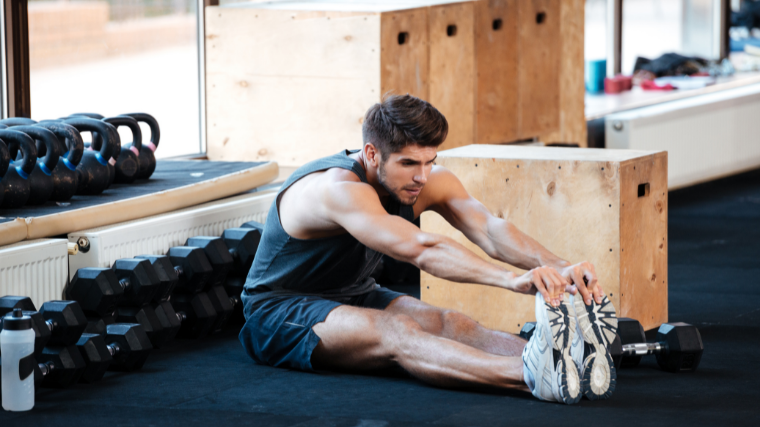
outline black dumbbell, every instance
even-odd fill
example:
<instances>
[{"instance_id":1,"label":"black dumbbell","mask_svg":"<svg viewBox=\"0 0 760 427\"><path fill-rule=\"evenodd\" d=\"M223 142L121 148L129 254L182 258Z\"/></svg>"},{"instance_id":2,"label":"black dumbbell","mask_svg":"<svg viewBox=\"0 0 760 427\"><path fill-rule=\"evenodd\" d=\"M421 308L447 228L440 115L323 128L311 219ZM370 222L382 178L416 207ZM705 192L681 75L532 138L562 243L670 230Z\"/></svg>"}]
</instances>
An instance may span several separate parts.
<instances>
[{"instance_id":1,"label":"black dumbbell","mask_svg":"<svg viewBox=\"0 0 760 427\"><path fill-rule=\"evenodd\" d=\"M206 336L212 332L217 318L217 314L211 301L206 293L202 292L194 294L184 294L182 293L173 295L170 303L176 314L181 321L181 327L177 336L185 338L201 338Z\"/></svg>"},{"instance_id":2,"label":"black dumbbell","mask_svg":"<svg viewBox=\"0 0 760 427\"><path fill-rule=\"evenodd\" d=\"M31 317L32 321L32 328L35 334L35 355L39 355L48 344L66 345L73 344L74 337L85 330L81 323L87 320L82 317L83 313L79 306L68 301L53 302L45 307L47 314L36 311L34 305L29 297L5 296L0 299L0 330L2 330L2 317L16 308L21 308L24 315ZM50 342L54 332L56 333L56 338Z\"/></svg>"},{"instance_id":3,"label":"black dumbbell","mask_svg":"<svg viewBox=\"0 0 760 427\"><path fill-rule=\"evenodd\" d=\"M158 293L152 305L165 330L167 342L173 339L182 330L181 336L191 338L199 338L209 333L213 328L217 314L208 295L201 296L197 293L178 292L169 300L173 289L177 288L178 283L181 279L185 279L185 288L193 290L204 287L207 279L213 271L202 249L195 247L176 247L179 249L172 248L169 252L174 255L174 260L169 256L142 255L137 257L149 261L154 267L158 276L164 280L166 284L164 292ZM186 273L187 268L191 269L190 275Z\"/></svg>"},{"instance_id":4,"label":"black dumbbell","mask_svg":"<svg viewBox=\"0 0 760 427\"><path fill-rule=\"evenodd\" d=\"M260 241L263 230L263 225L252 221L244 224L243 227L226 229L222 235L222 237L229 248L234 260L233 266L231 274L235 276L242 277L247 275L250 269L256 254Z\"/></svg>"},{"instance_id":5,"label":"black dumbbell","mask_svg":"<svg viewBox=\"0 0 760 427\"><path fill-rule=\"evenodd\" d=\"M42 387L61 388L65 388L77 383L85 371L86 365L79 351L75 345L66 345L64 346L51 346L44 348L43 353L36 357L39 363L35 369L35 383L39 383Z\"/></svg>"},{"instance_id":6,"label":"black dumbbell","mask_svg":"<svg viewBox=\"0 0 760 427\"><path fill-rule=\"evenodd\" d=\"M179 246L170 248L167 254L178 276L178 281L175 289L175 293L181 293L192 294L202 291L206 286L214 272L212 267L207 257L202 249L197 247L183 246Z\"/></svg>"},{"instance_id":7,"label":"black dumbbell","mask_svg":"<svg viewBox=\"0 0 760 427\"><path fill-rule=\"evenodd\" d=\"M149 303L157 293L164 291L155 269L147 259L119 259L114 264L113 269L97 268L80 268L64 291L66 297L80 302L84 310L90 315L87 331L94 332L102 320L105 324L118 323L138 323L142 325L154 346L159 349L166 340L166 332Z\"/></svg>"},{"instance_id":8,"label":"black dumbbell","mask_svg":"<svg viewBox=\"0 0 760 427\"><path fill-rule=\"evenodd\" d=\"M0 298L0 322L2 322L2 318L7 314L12 312L15 308L19 308L23 311L37 311L30 297L25 296L4 296Z\"/></svg>"},{"instance_id":9,"label":"black dumbbell","mask_svg":"<svg viewBox=\"0 0 760 427\"><path fill-rule=\"evenodd\" d=\"M632 367L638 364L642 356L654 354L661 369L670 372L694 372L698 368L704 348L699 331L695 326L680 322L662 324L657 333L657 341L652 343L646 342L643 329L638 321L630 318L620 318L618 322L618 331L621 341L622 367Z\"/></svg>"},{"instance_id":10,"label":"black dumbbell","mask_svg":"<svg viewBox=\"0 0 760 427\"><path fill-rule=\"evenodd\" d=\"M85 363L86 367L80 381L90 383L101 379L107 370L128 371L141 369L152 349L150 341L142 326L138 324L127 324L117 323L108 326L104 335L84 333L76 344Z\"/></svg>"}]
</instances>

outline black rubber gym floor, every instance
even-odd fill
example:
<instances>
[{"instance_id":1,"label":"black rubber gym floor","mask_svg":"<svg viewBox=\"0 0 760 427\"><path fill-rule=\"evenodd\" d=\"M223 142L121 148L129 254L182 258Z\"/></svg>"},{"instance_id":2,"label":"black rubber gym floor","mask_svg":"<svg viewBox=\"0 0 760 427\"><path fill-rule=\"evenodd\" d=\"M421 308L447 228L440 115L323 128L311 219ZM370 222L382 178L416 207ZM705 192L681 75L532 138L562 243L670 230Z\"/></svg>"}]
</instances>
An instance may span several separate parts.
<instances>
[{"instance_id":1,"label":"black rubber gym floor","mask_svg":"<svg viewBox=\"0 0 760 427\"><path fill-rule=\"evenodd\" d=\"M520 425L544 426L557 425L759 425L760 375L757 362L760 352L760 238L760 170L670 194L669 319L698 325L706 348L698 372L691 374L670 374L659 371L653 357L646 358L638 368L619 371L618 388L611 400L598 402L584 401L574 407L541 402L524 393L448 390L427 386L399 371L367 375L337 373L312 374L255 365L244 353L233 330L203 341L178 341L169 347L153 353L142 371L127 374L109 373L100 383L76 386L67 390L42 390L37 396L37 405L31 413L0 413L1 426L118 426L169 425L192 426L233 425L280 426L386 426L404 425L479 426Z\"/></svg>"}]
</instances>

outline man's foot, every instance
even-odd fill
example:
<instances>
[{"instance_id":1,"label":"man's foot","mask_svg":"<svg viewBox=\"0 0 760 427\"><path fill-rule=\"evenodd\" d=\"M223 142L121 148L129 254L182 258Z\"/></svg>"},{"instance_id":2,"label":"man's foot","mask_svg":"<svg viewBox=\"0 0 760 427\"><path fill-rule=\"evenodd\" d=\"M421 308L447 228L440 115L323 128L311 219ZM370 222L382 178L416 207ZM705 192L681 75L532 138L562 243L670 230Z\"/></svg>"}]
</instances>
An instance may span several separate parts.
<instances>
[{"instance_id":1,"label":"man's foot","mask_svg":"<svg viewBox=\"0 0 760 427\"><path fill-rule=\"evenodd\" d=\"M578 371L576 365L570 355L571 344L576 331L575 318L573 314L573 308L564 301L556 308L545 302L540 292L536 297L536 330L523 351L524 373L525 381L534 396L542 400L562 402L568 404L573 404L578 402L582 396Z\"/></svg>"},{"instance_id":2,"label":"man's foot","mask_svg":"<svg viewBox=\"0 0 760 427\"><path fill-rule=\"evenodd\" d=\"M574 343L572 353L580 373L582 393L590 400L607 399L612 395L616 385L616 372L614 364L608 350L609 343L614 339L617 332L617 320L614 307L607 297L603 297L602 304L597 304L594 300L588 307L579 295L574 296L570 296L577 320L577 334L581 338L580 343Z\"/></svg>"}]
</instances>

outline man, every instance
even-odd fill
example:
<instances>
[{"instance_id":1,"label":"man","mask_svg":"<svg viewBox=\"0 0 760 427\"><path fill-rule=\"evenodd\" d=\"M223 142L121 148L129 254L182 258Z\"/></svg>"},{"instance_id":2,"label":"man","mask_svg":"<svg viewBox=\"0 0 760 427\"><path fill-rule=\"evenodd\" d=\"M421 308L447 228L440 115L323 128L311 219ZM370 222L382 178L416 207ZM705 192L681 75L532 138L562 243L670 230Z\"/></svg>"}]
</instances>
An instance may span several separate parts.
<instances>
[{"instance_id":1,"label":"man","mask_svg":"<svg viewBox=\"0 0 760 427\"><path fill-rule=\"evenodd\" d=\"M592 399L608 398L615 387L615 371L605 344L615 331L614 308L605 297L592 264L585 262L573 264L556 256L507 221L493 216L481 203L469 196L457 178L444 168L434 165L438 146L445 140L449 128L445 118L430 104L412 96L390 96L368 110L363 126L364 149L316 160L298 169L283 185L268 215L261 242L243 292L247 322L239 337L249 355L259 363L311 371L319 369L367 370L399 365L419 379L441 387L488 386L526 390L543 400L575 403L584 395ZM377 285L370 276L383 254L414 265L431 274L447 280L494 286L536 296L537 330L529 342L507 333L487 329L460 313L435 307ZM447 237L423 232L411 222L426 210L434 210L495 259L530 271L520 276L484 260Z\"/></svg>"}]
</instances>

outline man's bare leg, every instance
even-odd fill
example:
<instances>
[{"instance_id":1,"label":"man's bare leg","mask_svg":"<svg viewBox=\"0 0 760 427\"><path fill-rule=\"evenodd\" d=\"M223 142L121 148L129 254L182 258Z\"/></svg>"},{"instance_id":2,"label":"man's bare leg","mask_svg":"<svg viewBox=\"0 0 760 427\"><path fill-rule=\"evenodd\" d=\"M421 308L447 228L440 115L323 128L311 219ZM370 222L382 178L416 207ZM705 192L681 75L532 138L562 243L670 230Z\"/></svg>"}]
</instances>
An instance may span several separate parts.
<instances>
[{"instance_id":1,"label":"man's bare leg","mask_svg":"<svg viewBox=\"0 0 760 427\"><path fill-rule=\"evenodd\" d=\"M506 356L520 356L527 342L518 336L509 333L493 330L486 328L467 316L452 310L447 310L436 307L409 296L403 296L395 299L384 311L394 314L404 314L413 318L422 328L426 332L456 341L492 354Z\"/></svg>"},{"instance_id":2,"label":"man's bare leg","mask_svg":"<svg viewBox=\"0 0 760 427\"><path fill-rule=\"evenodd\" d=\"M528 391L523 379L523 362L521 357L507 357L494 355L450 339L428 333L410 316L371 309L342 305L330 312L325 321L314 326L313 330L321 339L312 356L312 363L318 367L363 370L377 369L399 365L415 377L434 385L448 387L483 385L523 390Z\"/></svg>"}]
</instances>

